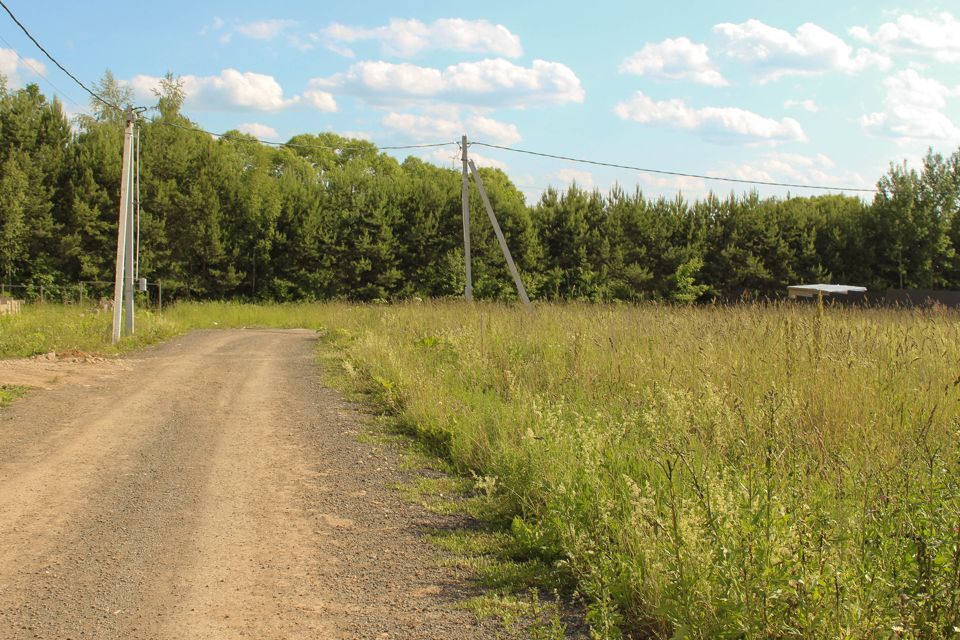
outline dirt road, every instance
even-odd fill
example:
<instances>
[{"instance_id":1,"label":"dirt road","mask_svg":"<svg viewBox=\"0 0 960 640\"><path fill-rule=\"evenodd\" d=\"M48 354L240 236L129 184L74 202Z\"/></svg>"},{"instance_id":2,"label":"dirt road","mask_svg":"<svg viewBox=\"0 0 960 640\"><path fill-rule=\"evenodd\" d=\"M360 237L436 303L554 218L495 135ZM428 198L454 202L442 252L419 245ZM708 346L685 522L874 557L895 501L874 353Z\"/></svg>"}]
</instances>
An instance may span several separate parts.
<instances>
[{"instance_id":1,"label":"dirt road","mask_svg":"<svg viewBox=\"0 0 960 640\"><path fill-rule=\"evenodd\" d=\"M453 607L466 587L433 560L437 552L417 535L435 517L401 501L388 484L400 478L394 454L357 441L360 422L356 410L336 393L320 385L311 331L236 331L197 332L147 351L80 384L65 384L37 393L0 412L0 638L468 638L485 636L468 614Z\"/></svg>"}]
</instances>

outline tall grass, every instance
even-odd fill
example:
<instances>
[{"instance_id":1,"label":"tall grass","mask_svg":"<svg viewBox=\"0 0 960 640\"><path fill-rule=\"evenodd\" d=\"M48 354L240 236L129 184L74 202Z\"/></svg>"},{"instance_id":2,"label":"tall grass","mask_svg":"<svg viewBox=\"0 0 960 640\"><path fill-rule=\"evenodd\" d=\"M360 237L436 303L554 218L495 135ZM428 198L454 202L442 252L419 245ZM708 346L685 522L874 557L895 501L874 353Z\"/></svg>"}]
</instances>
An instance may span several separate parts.
<instances>
[{"instance_id":1,"label":"tall grass","mask_svg":"<svg viewBox=\"0 0 960 640\"><path fill-rule=\"evenodd\" d=\"M231 304L176 305L162 319L145 317L140 326L151 340L195 327L256 326L322 326L343 352L346 373L374 388L411 428L502 500L518 545L568 576L590 603L589 620L597 637L715 638L944 638L960 636L960 318L955 312L836 309L789 305L710 307L540 305L534 312L487 304L429 303L394 306L306 305L260 307ZM55 317L27 315L0 323L0 353L44 351L50 341L11 341L11 325L56 335ZM107 325L81 315L79 325L59 337L79 346Z\"/></svg>"},{"instance_id":2,"label":"tall grass","mask_svg":"<svg viewBox=\"0 0 960 640\"><path fill-rule=\"evenodd\" d=\"M420 435L439 445L455 462L486 477L517 516L512 530L559 570L569 572L592 602L589 619L598 636L613 637L622 629L638 637L946 638L960 632L960 329L954 312L821 309L788 305L690 308L657 307L541 306L534 315L500 306L429 305L367 310L327 320L347 328L352 366L369 376Z\"/></svg>"},{"instance_id":3,"label":"tall grass","mask_svg":"<svg viewBox=\"0 0 960 640\"><path fill-rule=\"evenodd\" d=\"M25 305L20 315L0 315L0 358L26 357L51 352L79 352L112 355L128 352L190 330L202 328L211 329L237 327L302 327L319 328L328 307L319 305L255 305L225 302L181 303L167 308L162 314L146 309L137 310L134 336L123 338L118 345L111 345L112 312L101 312L74 305L42 304Z\"/></svg>"},{"instance_id":4,"label":"tall grass","mask_svg":"<svg viewBox=\"0 0 960 640\"><path fill-rule=\"evenodd\" d=\"M19 315L0 315L0 358L26 357L52 352L80 352L112 355L131 350L168 338L182 330L177 324L160 315L147 311L138 311L136 318L136 335L125 339L117 346L110 345L112 320L111 312L100 312L73 305L47 304L26 304Z\"/></svg>"}]
</instances>

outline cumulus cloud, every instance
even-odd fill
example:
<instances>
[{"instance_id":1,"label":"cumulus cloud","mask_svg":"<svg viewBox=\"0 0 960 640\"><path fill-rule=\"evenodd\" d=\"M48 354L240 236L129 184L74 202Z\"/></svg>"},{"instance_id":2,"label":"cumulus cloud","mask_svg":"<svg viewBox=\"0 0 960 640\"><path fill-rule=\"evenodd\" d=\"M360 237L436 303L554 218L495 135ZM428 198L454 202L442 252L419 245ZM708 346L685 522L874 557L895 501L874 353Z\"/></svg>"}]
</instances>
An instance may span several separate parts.
<instances>
[{"instance_id":1,"label":"cumulus cloud","mask_svg":"<svg viewBox=\"0 0 960 640\"><path fill-rule=\"evenodd\" d=\"M479 114L474 114L462 119L457 108L436 110L426 115L390 112L383 120L383 124L387 127L403 133L419 141L458 140L462 134L466 133L470 139L477 138L494 144L509 145L520 141L521 137L516 125L499 121Z\"/></svg>"},{"instance_id":2,"label":"cumulus cloud","mask_svg":"<svg viewBox=\"0 0 960 640\"><path fill-rule=\"evenodd\" d=\"M45 74L46 69L43 63L38 60L30 58L21 58L14 49L8 49L0 48L0 73L6 78L8 87L13 89L20 88L23 84L22 74L34 75Z\"/></svg>"},{"instance_id":3,"label":"cumulus cloud","mask_svg":"<svg viewBox=\"0 0 960 640\"><path fill-rule=\"evenodd\" d=\"M499 121L480 115L475 115L467 118L465 130L472 137L477 137L494 144L509 145L520 142L522 138L516 125Z\"/></svg>"},{"instance_id":4,"label":"cumulus cloud","mask_svg":"<svg viewBox=\"0 0 960 640\"><path fill-rule=\"evenodd\" d=\"M250 72L242 72L229 68L214 76L202 76L186 75L181 77L185 98L185 104L191 108L201 110L236 109L250 109L264 111L276 111L300 102L300 97L284 98L282 87L272 76ZM149 99L152 95L152 90L159 85L160 78L139 74L129 81L138 97Z\"/></svg>"},{"instance_id":5,"label":"cumulus cloud","mask_svg":"<svg viewBox=\"0 0 960 640\"><path fill-rule=\"evenodd\" d=\"M731 165L709 174L713 175L766 182L786 182L798 184L839 187L868 188L872 186L857 172L848 170L838 171L834 161L823 153L811 156L797 154L769 152L747 163Z\"/></svg>"},{"instance_id":6,"label":"cumulus cloud","mask_svg":"<svg viewBox=\"0 0 960 640\"><path fill-rule=\"evenodd\" d=\"M575 183L579 186L588 189L592 189L596 183L592 172L584 170L568 168L564 168L559 170L551 177L556 179L560 182L568 185Z\"/></svg>"},{"instance_id":7,"label":"cumulus cloud","mask_svg":"<svg viewBox=\"0 0 960 640\"><path fill-rule=\"evenodd\" d=\"M885 23L872 32L866 27L854 27L849 30L850 35L862 42L872 45L889 54L898 54L917 55L932 58L940 62L951 63L960 62L960 21L949 12L944 12L932 18L927 18L909 14L900 15L896 21Z\"/></svg>"},{"instance_id":8,"label":"cumulus cloud","mask_svg":"<svg viewBox=\"0 0 960 640\"><path fill-rule=\"evenodd\" d=\"M661 191L665 190L676 192L684 193L688 195L704 195L710 191L706 181L701 179L684 176L664 176L655 174L643 173L638 173L638 180L639 182L655 191Z\"/></svg>"},{"instance_id":9,"label":"cumulus cloud","mask_svg":"<svg viewBox=\"0 0 960 640\"><path fill-rule=\"evenodd\" d=\"M332 94L321 89L315 80L308 83L308 89L304 92L303 97L305 101L316 109L323 112L336 112L338 109L337 104Z\"/></svg>"},{"instance_id":10,"label":"cumulus cloud","mask_svg":"<svg viewBox=\"0 0 960 640\"><path fill-rule=\"evenodd\" d=\"M226 21L217 16L212 23L203 27L199 32L202 37L210 34L219 33L218 41L225 44L231 42L235 34L239 34L249 38L260 40L272 40L278 36L285 30L297 24L295 20L283 19L270 19L240 23L234 20Z\"/></svg>"},{"instance_id":11,"label":"cumulus cloud","mask_svg":"<svg viewBox=\"0 0 960 640\"><path fill-rule=\"evenodd\" d=\"M215 17L212 23L201 28L199 33L201 36L205 36L209 33L220 31L225 26L226 22L222 19L218 17Z\"/></svg>"},{"instance_id":12,"label":"cumulus cloud","mask_svg":"<svg viewBox=\"0 0 960 640\"><path fill-rule=\"evenodd\" d=\"M809 112L814 113L819 112L819 107L813 99L798 100L787 99L784 103L784 108L788 109L801 108Z\"/></svg>"},{"instance_id":13,"label":"cumulus cloud","mask_svg":"<svg viewBox=\"0 0 960 640\"><path fill-rule=\"evenodd\" d=\"M460 151L456 148L440 148L418 154L425 160L441 166L459 169L461 166ZM485 167L499 169L505 172L508 170L508 165L501 161L483 154L477 153L471 150L469 156L478 167ZM471 189L473 188L471 179Z\"/></svg>"},{"instance_id":14,"label":"cumulus cloud","mask_svg":"<svg viewBox=\"0 0 960 640\"><path fill-rule=\"evenodd\" d=\"M315 78L311 86L358 96L375 103L392 103L398 100L417 101L434 101L520 107L583 101L584 91L576 74L564 64L535 59L530 67L523 67L501 58L456 64L440 69L404 63L399 64L381 61L367 61L355 63L345 72L326 78Z\"/></svg>"},{"instance_id":15,"label":"cumulus cloud","mask_svg":"<svg viewBox=\"0 0 960 640\"><path fill-rule=\"evenodd\" d=\"M241 132L246 133L257 138L274 140L280 137L275 128L259 123L242 123L236 127Z\"/></svg>"},{"instance_id":16,"label":"cumulus cloud","mask_svg":"<svg viewBox=\"0 0 960 640\"><path fill-rule=\"evenodd\" d=\"M446 119L413 114L389 113L383 120L383 124L387 127L404 133L418 141L432 140L451 140L459 137L463 130L461 122Z\"/></svg>"},{"instance_id":17,"label":"cumulus cloud","mask_svg":"<svg viewBox=\"0 0 960 640\"><path fill-rule=\"evenodd\" d=\"M679 99L656 101L639 91L629 100L618 104L614 110L621 119L694 132L713 142L755 144L762 143L775 144L794 141L806 141L806 136L800 124L792 118L774 119L765 117L750 111L734 107L714 107L692 108Z\"/></svg>"},{"instance_id":18,"label":"cumulus cloud","mask_svg":"<svg viewBox=\"0 0 960 640\"><path fill-rule=\"evenodd\" d=\"M234 27L235 31L252 39L265 40L270 40L276 37L286 28L296 25L296 21L285 19L270 19L239 24Z\"/></svg>"},{"instance_id":19,"label":"cumulus cloud","mask_svg":"<svg viewBox=\"0 0 960 640\"><path fill-rule=\"evenodd\" d=\"M478 167L486 167L495 169L499 169L505 172L508 170L508 165L504 162L486 155L475 152L471 150L469 155L469 159L473 160Z\"/></svg>"},{"instance_id":20,"label":"cumulus cloud","mask_svg":"<svg viewBox=\"0 0 960 640\"><path fill-rule=\"evenodd\" d=\"M503 25L491 23L485 20L467 20L454 18L436 20L429 24L413 19L391 19L387 25L374 28L362 28L333 23L319 35L327 40L332 51L353 57L353 52L342 44L368 40L379 42L385 55L404 57L412 57L424 51L433 49L480 53L489 53L501 56L517 57L523 54L519 38Z\"/></svg>"},{"instance_id":21,"label":"cumulus cloud","mask_svg":"<svg viewBox=\"0 0 960 640\"><path fill-rule=\"evenodd\" d=\"M893 138L903 144L917 143L960 144L960 128L943 111L947 107L949 99L960 96L960 87L948 87L934 79L921 76L915 69L908 69L884 80L886 92L882 110L864 115L860 121L865 130L874 134Z\"/></svg>"},{"instance_id":22,"label":"cumulus cloud","mask_svg":"<svg viewBox=\"0 0 960 640\"><path fill-rule=\"evenodd\" d=\"M668 38L659 43L647 43L643 48L624 60L620 66L620 72L673 80L685 80L712 86L726 86L728 82L714 65L709 57L708 48L705 44L694 43L684 36L676 39Z\"/></svg>"},{"instance_id":23,"label":"cumulus cloud","mask_svg":"<svg viewBox=\"0 0 960 640\"><path fill-rule=\"evenodd\" d=\"M768 25L756 19L752 19L740 24L724 23L715 26L713 31L723 39L722 51L728 56L749 65L754 71L758 82L764 83L790 75L811 75L834 71L853 74L873 65L885 70L891 63L888 57L863 48L855 50L834 34L813 23L806 23L797 28L795 34Z\"/></svg>"}]
</instances>

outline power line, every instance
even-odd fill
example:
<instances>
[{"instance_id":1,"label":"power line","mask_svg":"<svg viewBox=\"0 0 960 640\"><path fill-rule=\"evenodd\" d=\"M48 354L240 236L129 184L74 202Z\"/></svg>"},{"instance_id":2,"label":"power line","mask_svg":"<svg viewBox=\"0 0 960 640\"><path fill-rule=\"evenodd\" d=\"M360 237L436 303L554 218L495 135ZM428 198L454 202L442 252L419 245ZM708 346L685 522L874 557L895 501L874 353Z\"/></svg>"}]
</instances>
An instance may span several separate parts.
<instances>
[{"instance_id":1,"label":"power line","mask_svg":"<svg viewBox=\"0 0 960 640\"><path fill-rule=\"evenodd\" d=\"M754 180L711 176L639 167L614 163L589 160L520 149L480 142L472 142L468 144L530 155L555 159L584 164L629 170L647 173L736 183L783 187L839 191L846 191L875 193L876 189L871 189L851 187L840 187Z\"/></svg>"},{"instance_id":2,"label":"power line","mask_svg":"<svg viewBox=\"0 0 960 640\"><path fill-rule=\"evenodd\" d=\"M55 93L61 95L69 102L77 107L82 111L86 108L74 100L67 93L61 89L48 77L39 69L33 65L30 59L20 56L15 47L0 34L0 41L7 45L14 54L18 61L22 62L26 66L30 68L35 74L46 81L53 89Z\"/></svg>"},{"instance_id":3,"label":"power line","mask_svg":"<svg viewBox=\"0 0 960 640\"><path fill-rule=\"evenodd\" d=\"M333 145L305 144L269 141L257 138L252 139L261 144L279 147L287 147L309 149L341 150L345 148L345 145ZM460 144L454 141L446 142L406 145L380 146L373 143L379 150L397 150L440 147ZM223 138L227 134L213 132L196 127L183 125L163 120L155 121L158 124L187 131L191 131L208 135L218 138Z\"/></svg>"},{"instance_id":4,"label":"power line","mask_svg":"<svg viewBox=\"0 0 960 640\"><path fill-rule=\"evenodd\" d=\"M692 178L732 183L821 190L875 193L875 189L851 187L841 187L743 179L713 176L639 167L630 165L590 160L520 149L480 142L473 142L469 144L495 149L595 166L601 166L661 175ZM93 98L103 104L122 112L122 108L108 101L89 88L47 51L17 18L3 0L0 0L0 5L24 33L44 55ZM444 142L414 145L399 145L376 147L380 150L396 150L439 147L460 144L456 142ZM302 145L294 143L281 143L255 139L258 143L279 147L341 149L341 147L322 145ZM220 138L224 135L193 127L192 128L161 121L161 124L187 130L192 130Z\"/></svg>"},{"instance_id":5,"label":"power line","mask_svg":"<svg viewBox=\"0 0 960 640\"><path fill-rule=\"evenodd\" d=\"M30 32L17 18L3 1L4 0L0 0L0 5L23 32L44 55L93 98L106 106L120 111L124 111L122 108L106 100L88 87L66 68L43 47Z\"/></svg>"}]
</instances>

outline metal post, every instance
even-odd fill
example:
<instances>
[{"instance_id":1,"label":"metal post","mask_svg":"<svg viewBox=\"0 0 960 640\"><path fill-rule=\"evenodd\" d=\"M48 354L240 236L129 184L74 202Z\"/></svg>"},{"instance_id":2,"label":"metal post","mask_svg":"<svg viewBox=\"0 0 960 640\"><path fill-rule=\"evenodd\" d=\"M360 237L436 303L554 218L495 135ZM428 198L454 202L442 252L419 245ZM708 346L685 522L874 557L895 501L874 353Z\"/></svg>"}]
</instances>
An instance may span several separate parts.
<instances>
[{"instance_id":1,"label":"metal post","mask_svg":"<svg viewBox=\"0 0 960 640\"><path fill-rule=\"evenodd\" d=\"M40 288L40 305L44 304L44 287L41 283Z\"/></svg>"},{"instance_id":2,"label":"metal post","mask_svg":"<svg viewBox=\"0 0 960 640\"><path fill-rule=\"evenodd\" d=\"M516 266L513 260L504 236L484 188L482 181L473 161L469 160L469 166L481 197L484 206L487 212L499 243L516 285L520 298L526 307L530 308L530 301Z\"/></svg>"},{"instance_id":3,"label":"metal post","mask_svg":"<svg viewBox=\"0 0 960 640\"><path fill-rule=\"evenodd\" d=\"M129 194L130 189L128 168L130 160L134 115L132 109L126 111L127 121L124 138L121 178L121 189L118 222L118 233L116 259L112 338L112 342L116 344L120 340L122 322L124 262L126 248Z\"/></svg>"},{"instance_id":4,"label":"metal post","mask_svg":"<svg viewBox=\"0 0 960 640\"><path fill-rule=\"evenodd\" d=\"M470 236L469 199L469 192L467 142L467 136L463 135L461 140L462 160L462 195L461 193L464 242L464 249L466 282L464 295L466 300L472 300L472 268Z\"/></svg>"},{"instance_id":5,"label":"metal post","mask_svg":"<svg viewBox=\"0 0 960 640\"><path fill-rule=\"evenodd\" d=\"M136 226L136 255L135 259L136 265L135 274L135 278L139 280L140 256L140 147L140 127L136 127L135 150L135 204Z\"/></svg>"},{"instance_id":6,"label":"metal post","mask_svg":"<svg viewBox=\"0 0 960 640\"><path fill-rule=\"evenodd\" d=\"M158 313L162 313L162 284L159 280L157 283L158 289Z\"/></svg>"}]
</instances>

